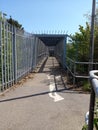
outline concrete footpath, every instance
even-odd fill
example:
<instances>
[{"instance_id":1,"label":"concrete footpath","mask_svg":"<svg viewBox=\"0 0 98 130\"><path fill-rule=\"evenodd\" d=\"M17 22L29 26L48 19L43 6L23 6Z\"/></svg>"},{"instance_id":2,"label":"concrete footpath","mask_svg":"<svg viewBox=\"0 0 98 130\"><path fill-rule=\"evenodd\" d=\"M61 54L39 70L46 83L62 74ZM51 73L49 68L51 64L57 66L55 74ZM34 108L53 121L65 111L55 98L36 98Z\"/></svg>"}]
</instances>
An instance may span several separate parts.
<instances>
[{"instance_id":1,"label":"concrete footpath","mask_svg":"<svg viewBox=\"0 0 98 130\"><path fill-rule=\"evenodd\" d=\"M51 57L49 57L44 63L42 66L37 68L39 72L35 73L31 73L28 79L15 87L8 92L6 93L2 96L0 96L0 130L81 130L83 125L85 122L85 113L88 111L89 107L89 101L90 95L88 94L83 94L75 91L67 90L67 86L63 76L61 72L62 72L61 68L59 68L58 63L55 58Z\"/></svg>"}]
</instances>

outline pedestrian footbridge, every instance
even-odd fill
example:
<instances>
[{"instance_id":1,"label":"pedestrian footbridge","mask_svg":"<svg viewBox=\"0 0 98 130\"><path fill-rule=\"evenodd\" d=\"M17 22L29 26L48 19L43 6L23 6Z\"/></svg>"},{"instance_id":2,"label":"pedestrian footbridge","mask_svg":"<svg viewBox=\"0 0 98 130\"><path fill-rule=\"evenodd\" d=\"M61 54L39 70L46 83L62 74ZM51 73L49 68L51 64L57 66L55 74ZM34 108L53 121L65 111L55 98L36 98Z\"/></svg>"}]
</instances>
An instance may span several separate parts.
<instances>
[{"instance_id":1,"label":"pedestrian footbridge","mask_svg":"<svg viewBox=\"0 0 98 130\"><path fill-rule=\"evenodd\" d=\"M65 130L63 129L70 130L78 130L82 129L85 110L87 111L88 106L89 96L84 94L80 95L78 92L69 90L76 84L78 80L76 79L89 79L89 69L90 65L93 65L93 68L98 70L98 63L78 61L78 57L81 50L78 51L78 43L74 51L74 58L69 56L71 55L68 52L72 46L76 41L70 36L66 34L51 34L47 33L39 34L31 34L17 28L11 25L5 20L0 20L0 94L1 94L12 88L14 89L7 93L5 97L0 98L0 103L1 119L0 130L31 130ZM93 83L95 93L92 88L91 101L90 107L92 110L92 104L94 111L95 94L97 90L96 84ZM69 76L73 84L69 89L67 82ZM91 109L90 114L90 122L93 123L93 113ZM28 79L27 82L23 82L25 77ZM29 78L25 76L30 76L34 78ZM16 88L11 86L18 86L17 90ZM23 87L18 87L20 82L20 85ZM98 79L96 76L93 78Z\"/></svg>"},{"instance_id":2,"label":"pedestrian footbridge","mask_svg":"<svg viewBox=\"0 0 98 130\"><path fill-rule=\"evenodd\" d=\"M39 34L32 34L28 33L23 30L19 30L19 29L14 27L11 25L5 20L1 20L0 23L0 90L1 92L7 89L15 84L29 73L35 70L38 64L40 64L44 58L46 58L50 56L52 56L56 57L57 60L64 70L66 70L67 76L68 77L72 76L71 77L71 80L73 84L73 85L77 83L78 80L76 79L80 78L85 79L89 78L89 74L88 76L89 70L89 66L93 64L95 70L96 69L98 68L98 63L84 62L82 62L78 61L78 57L80 52L80 49L78 52L78 45L74 51L73 58L71 53L71 57L70 55L70 48L72 48L72 46L76 41L70 36L66 34L51 34L47 33Z\"/></svg>"}]
</instances>

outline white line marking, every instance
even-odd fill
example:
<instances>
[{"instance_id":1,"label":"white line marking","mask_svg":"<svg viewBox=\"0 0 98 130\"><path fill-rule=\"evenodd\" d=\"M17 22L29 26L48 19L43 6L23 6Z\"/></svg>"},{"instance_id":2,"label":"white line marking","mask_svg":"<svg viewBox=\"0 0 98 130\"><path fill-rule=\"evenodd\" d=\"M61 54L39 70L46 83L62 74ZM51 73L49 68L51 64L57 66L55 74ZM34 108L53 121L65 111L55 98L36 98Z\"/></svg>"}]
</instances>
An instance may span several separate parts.
<instances>
[{"instance_id":1,"label":"white line marking","mask_svg":"<svg viewBox=\"0 0 98 130\"><path fill-rule=\"evenodd\" d=\"M54 102L58 102L59 101L64 100L64 98L60 96L60 95L55 92L53 92L55 89L54 76L54 75L49 76L48 74L47 76L50 81L49 89L50 91L49 96L54 99Z\"/></svg>"}]
</instances>

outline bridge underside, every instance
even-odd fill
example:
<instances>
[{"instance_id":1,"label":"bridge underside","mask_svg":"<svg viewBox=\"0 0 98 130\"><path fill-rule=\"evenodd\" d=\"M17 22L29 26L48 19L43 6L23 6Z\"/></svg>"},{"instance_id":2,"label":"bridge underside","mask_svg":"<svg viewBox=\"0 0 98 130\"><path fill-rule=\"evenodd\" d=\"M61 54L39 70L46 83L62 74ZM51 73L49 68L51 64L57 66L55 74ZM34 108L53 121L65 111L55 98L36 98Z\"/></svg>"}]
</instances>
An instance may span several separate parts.
<instances>
[{"instance_id":1,"label":"bridge underside","mask_svg":"<svg viewBox=\"0 0 98 130\"><path fill-rule=\"evenodd\" d=\"M47 46L55 46L66 37L66 34L37 34L34 36L37 36L42 42L43 40L43 43Z\"/></svg>"},{"instance_id":2,"label":"bridge underside","mask_svg":"<svg viewBox=\"0 0 98 130\"><path fill-rule=\"evenodd\" d=\"M64 69L66 64L65 61L66 55L65 51L66 53L66 36L68 35L64 34L36 34L35 37L37 37L39 39L47 46L49 51L49 53L50 57L51 55L56 57L61 65L62 65Z\"/></svg>"}]
</instances>

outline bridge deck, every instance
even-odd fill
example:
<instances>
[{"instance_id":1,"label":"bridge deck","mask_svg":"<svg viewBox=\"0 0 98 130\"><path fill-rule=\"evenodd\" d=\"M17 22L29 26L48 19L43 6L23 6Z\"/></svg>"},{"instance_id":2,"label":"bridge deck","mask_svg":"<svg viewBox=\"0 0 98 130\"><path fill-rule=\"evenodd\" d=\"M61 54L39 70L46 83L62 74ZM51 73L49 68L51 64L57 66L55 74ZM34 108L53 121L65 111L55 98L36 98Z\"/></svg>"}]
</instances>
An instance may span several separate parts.
<instances>
[{"instance_id":1,"label":"bridge deck","mask_svg":"<svg viewBox=\"0 0 98 130\"><path fill-rule=\"evenodd\" d=\"M2 96L0 96L0 130L81 130L82 127L84 123L85 113L88 111L89 107L89 94L79 94L78 92L66 90L67 87L65 82L63 82L63 77L61 71L62 71L59 67L59 65L55 58L51 57L49 57L47 61L40 67L42 68L38 68L38 73L33 74L35 73L30 74L29 78L23 83L22 83L9 91Z\"/></svg>"}]
</instances>

